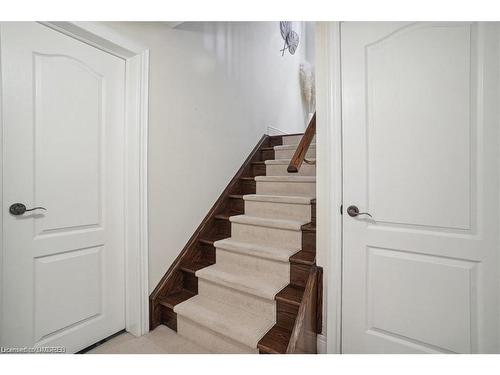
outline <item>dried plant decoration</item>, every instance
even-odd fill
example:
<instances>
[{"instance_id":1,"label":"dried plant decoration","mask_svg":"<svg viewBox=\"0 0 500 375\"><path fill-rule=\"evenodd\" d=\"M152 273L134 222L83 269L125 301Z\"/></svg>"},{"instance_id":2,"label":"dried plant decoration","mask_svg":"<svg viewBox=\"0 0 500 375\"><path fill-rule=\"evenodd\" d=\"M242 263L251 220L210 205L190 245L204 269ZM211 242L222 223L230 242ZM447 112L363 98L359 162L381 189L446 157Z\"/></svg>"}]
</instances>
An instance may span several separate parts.
<instances>
[{"instance_id":1,"label":"dried plant decoration","mask_svg":"<svg viewBox=\"0 0 500 375\"><path fill-rule=\"evenodd\" d=\"M315 81L314 72L312 67L310 63L306 61L300 65L299 72L300 82L302 94L303 99L306 105L307 110L309 114L313 113L315 108Z\"/></svg>"}]
</instances>

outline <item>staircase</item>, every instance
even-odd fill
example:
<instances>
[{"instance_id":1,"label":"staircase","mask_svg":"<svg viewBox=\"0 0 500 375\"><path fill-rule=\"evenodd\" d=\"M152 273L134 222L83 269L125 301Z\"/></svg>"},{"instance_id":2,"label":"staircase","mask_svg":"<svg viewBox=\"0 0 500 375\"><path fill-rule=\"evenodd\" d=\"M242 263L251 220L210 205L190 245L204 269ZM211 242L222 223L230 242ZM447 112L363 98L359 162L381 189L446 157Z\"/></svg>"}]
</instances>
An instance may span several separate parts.
<instances>
[{"instance_id":1,"label":"staircase","mask_svg":"<svg viewBox=\"0 0 500 375\"><path fill-rule=\"evenodd\" d=\"M299 341L300 331L304 325L299 319L305 320L306 310L313 305L316 319L308 334L314 338L313 348L305 351L316 352L315 337L321 325L321 273L315 265L315 208L316 170L314 164L304 164L297 173L288 173L287 169L303 135L264 136L207 216L151 296L151 329L162 323L176 330L178 334L216 353L290 353L291 340ZM314 161L316 150L313 142L306 152L306 158ZM306 302L305 291L309 295Z\"/></svg>"}]
</instances>

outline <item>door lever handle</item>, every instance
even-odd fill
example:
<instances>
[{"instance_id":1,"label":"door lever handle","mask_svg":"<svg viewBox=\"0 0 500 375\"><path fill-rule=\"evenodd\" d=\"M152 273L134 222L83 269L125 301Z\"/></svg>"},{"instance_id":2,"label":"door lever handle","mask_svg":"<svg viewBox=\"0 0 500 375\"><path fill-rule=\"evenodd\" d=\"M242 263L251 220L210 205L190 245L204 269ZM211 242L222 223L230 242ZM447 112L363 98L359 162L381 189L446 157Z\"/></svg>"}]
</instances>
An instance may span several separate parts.
<instances>
[{"instance_id":1,"label":"door lever handle","mask_svg":"<svg viewBox=\"0 0 500 375\"><path fill-rule=\"evenodd\" d=\"M39 209L45 210L46 212L46 208L42 207L35 207L28 209L27 209L25 205L21 203L15 203L10 206L9 211L12 215L21 215L28 211L33 211Z\"/></svg>"},{"instance_id":2,"label":"door lever handle","mask_svg":"<svg viewBox=\"0 0 500 375\"><path fill-rule=\"evenodd\" d=\"M352 217L356 217L362 215L366 215L372 218L372 216L370 213L366 212L359 212L358 206L352 205L348 207L347 211L348 215Z\"/></svg>"}]
</instances>

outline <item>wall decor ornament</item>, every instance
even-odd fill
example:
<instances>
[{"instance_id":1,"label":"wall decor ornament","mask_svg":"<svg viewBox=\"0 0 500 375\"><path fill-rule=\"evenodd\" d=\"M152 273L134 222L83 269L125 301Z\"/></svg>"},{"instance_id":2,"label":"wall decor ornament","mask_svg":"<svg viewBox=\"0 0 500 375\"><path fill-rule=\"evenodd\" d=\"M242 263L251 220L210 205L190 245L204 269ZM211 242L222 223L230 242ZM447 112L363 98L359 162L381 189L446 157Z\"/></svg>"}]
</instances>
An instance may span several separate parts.
<instances>
[{"instance_id":1,"label":"wall decor ornament","mask_svg":"<svg viewBox=\"0 0 500 375\"><path fill-rule=\"evenodd\" d=\"M284 44L283 49L281 49L282 55L283 57L286 49L292 56L295 52L299 43L299 36L292 28L292 22L288 21L280 21L280 28L281 34L284 40Z\"/></svg>"}]
</instances>

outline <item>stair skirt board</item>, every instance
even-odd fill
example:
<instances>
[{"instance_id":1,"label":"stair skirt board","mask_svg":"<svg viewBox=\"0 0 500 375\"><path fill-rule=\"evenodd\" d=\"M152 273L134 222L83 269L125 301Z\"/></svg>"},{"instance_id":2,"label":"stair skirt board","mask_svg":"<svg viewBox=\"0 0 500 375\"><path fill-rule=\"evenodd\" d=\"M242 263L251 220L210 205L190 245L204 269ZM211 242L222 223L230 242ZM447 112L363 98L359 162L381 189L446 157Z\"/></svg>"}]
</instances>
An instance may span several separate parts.
<instances>
[{"instance_id":1,"label":"stair skirt board","mask_svg":"<svg viewBox=\"0 0 500 375\"><path fill-rule=\"evenodd\" d=\"M303 135L279 136L279 144L273 136L260 154L261 161L250 160L255 165L265 165L265 175L238 177L242 187L233 188L228 213L220 215L213 241L203 240L203 249L212 248L215 253L215 263L200 269L195 267L190 280L197 282L195 290L190 284L183 296L170 305L175 313L178 334L214 353L259 353L258 343L271 329L285 332L281 341L289 339L293 325L278 326L279 308L291 303L295 306L291 311L298 311L297 304L302 297L304 281L297 281L297 273L304 276L311 262L300 259L314 259L314 255L308 255L302 251L304 244L310 242L303 234L303 228L314 224L313 201L316 195L316 165L303 164L298 174L289 174L286 169ZM271 348L266 352L275 353L284 351L288 342L281 342L277 351ZM285 290L291 291L290 298L296 298L292 302L284 300L282 296ZM306 157L314 159L316 151L313 142ZM293 313L287 312L286 320L295 319ZM274 149L274 157L270 153Z\"/></svg>"}]
</instances>

